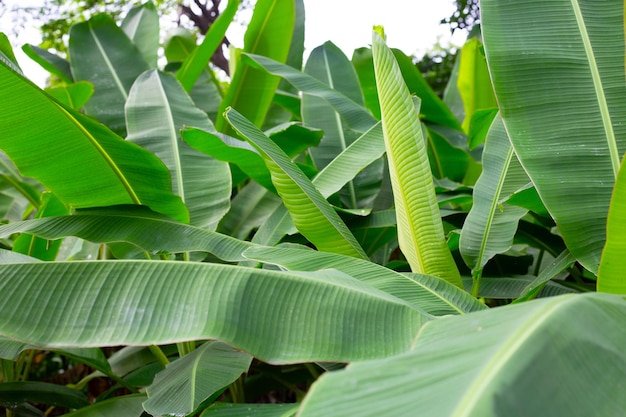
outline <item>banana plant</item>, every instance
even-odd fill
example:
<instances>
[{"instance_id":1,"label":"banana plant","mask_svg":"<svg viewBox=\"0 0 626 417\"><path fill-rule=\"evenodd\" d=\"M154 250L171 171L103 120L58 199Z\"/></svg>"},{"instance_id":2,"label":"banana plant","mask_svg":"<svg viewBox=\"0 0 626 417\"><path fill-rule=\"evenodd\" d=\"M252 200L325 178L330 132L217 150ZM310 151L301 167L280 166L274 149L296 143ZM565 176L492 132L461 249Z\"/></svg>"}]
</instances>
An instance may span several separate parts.
<instances>
[{"instance_id":1,"label":"banana plant","mask_svg":"<svg viewBox=\"0 0 626 417\"><path fill-rule=\"evenodd\" d=\"M131 11L119 27L111 18L99 16L72 29L70 62L31 46L28 53L63 80L57 91L43 92L23 77L9 45L0 38L0 130L0 213L5 223L0 226L0 401L10 415L44 415L33 403L56 408L57 414L119 416L159 415L366 416L397 415L467 416L538 415L560 416L618 415L626 406L619 384L625 373L624 332L614 331L626 320L622 267L624 170L619 171L624 65L622 5L556 1L523 3L482 1L485 53L499 109L480 122L491 126L483 141L463 132L462 123L426 86L407 56L386 46L381 28L372 34L372 49L363 49L350 61L329 42L319 47L302 68L302 1L259 0L225 95L212 80L209 54L228 26L238 2L230 1L224 15L199 46L185 33L170 37L164 53L168 67L156 68L155 11L150 2ZM78 378L53 384L39 380L43 362L68 363L87 372ZM89 381L106 377L110 389L88 399ZM482 152L482 174L474 182L477 150ZM376 187L362 191L361 174ZM482 58L477 42L466 47ZM260 404L277 397L286 404Z\"/></svg>"}]
</instances>

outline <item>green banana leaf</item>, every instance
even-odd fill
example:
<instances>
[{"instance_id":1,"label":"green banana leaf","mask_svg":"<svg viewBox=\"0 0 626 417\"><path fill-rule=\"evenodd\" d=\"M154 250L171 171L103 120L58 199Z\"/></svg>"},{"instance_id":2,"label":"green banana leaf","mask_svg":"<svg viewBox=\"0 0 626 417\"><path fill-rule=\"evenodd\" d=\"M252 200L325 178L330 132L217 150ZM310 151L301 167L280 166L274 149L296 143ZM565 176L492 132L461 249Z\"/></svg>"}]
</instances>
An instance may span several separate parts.
<instances>
[{"instance_id":1,"label":"green banana leaf","mask_svg":"<svg viewBox=\"0 0 626 417\"><path fill-rule=\"evenodd\" d=\"M5 81L0 92L0 106L3 116L0 120L0 130L4 133L0 139L0 147L11 159L23 175L35 178L43 184L64 203L74 208L124 204L144 204L179 221L188 222L187 210L178 197L171 193L171 184L168 173L161 161L149 152L123 140L105 127L92 119L66 108L49 98L44 92L0 62L0 78Z\"/></svg>"},{"instance_id":2,"label":"green banana leaf","mask_svg":"<svg viewBox=\"0 0 626 417\"><path fill-rule=\"evenodd\" d=\"M155 5L150 1L135 7L130 10L121 23L121 27L128 37L136 46L149 68L157 68L159 41L159 16Z\"/></svg>"},{"instance_id":3,"label":"green banana leaf","mask_svg":"<svg viewBox=\"0 0 626 417\"><path fill-rule=\"evenodd\" d=\"M526 301L533 298L538 295L541 290L554 278L559 274L573 265L576 261L569 251L565 250L550 263L546 268L542 270L540 274L523 288L521 295L515 302L519 302Z\"/></svg>"},{"instance_id":4,"label":"green banana leaf","mask_svg":"<svg viewBox=\"0 0 626 417\"><path fill-rule=\"evenodd\" d=\"M220 342L207 342L189 354L169 364L166 369L157 374L153 383L147 388L148 400L143 403L144 409L153 416L168 414L186 415L198 408L200 404L218 391L232 383L242 374L247 372L253 358L248 354L233 348Z\"/></svg>"},{"instance_id":5,"label":"green banana leaf","mask_svg":"<svg viewBox=\"0 0 626 417\"><path fill-rule=\"evenodd\" d=\"M70 216L52 217L23 221L0 226L0 236L9 236L14 233L30 233L39 237L52 240L68 236L74 236L97 243L128 242L149 253L157 254L199 251L206 251L224 260L233 262L246 260L241 254L253 244L204 229L179 223L137 205L80 211L75 215ZM15 259L8 259L15 263Z\"/></svg>"},{"instance_id":6,"label":"green banana leaf","mask_svg":"<svg viewBox=\"0 0 626 417\"><path fill-rule=\"evenodd\" d=\"M182 133L182 137L186 143L196 150L212 157L217 160L231 163L236 166L231 168L233 185L237 185L243 182L249 177L267 189L274 192L275 188L271 181L271 175L263 159L252 145L232 137L214 132L209 132L199 129L187 128Z\"/></svg>"},{"instance_id":7,"label":"green banana leaf","mask_svg":"<svg viewBox=\"0 0 626 417\"><path fill-rule=\"evenodd\" d=\"M210 26L201 44L189 54L176 74L176 78L179 80L185 91L190 92L198 80L200 76L207 68L212 56L220 46L225 34L237 11L239 6L239 0L229 0L227 6Z\"/></svg>"},{"instance_id":8,"label":"green banana leaf","mask_svg":"<svg viewBox=\"0 0 626 417\"><path fill-rule=\"evenodd\" d=\"M70 84L74 82L74 78L71 71L70 62L46 50L34 45L26 44L22 46L23 52L30 58L37 63L43 68L52 74L60 78L64 82Z\"/></svg>"},{"instance_id":9,"label":"green banana leaf","mask_svg":"<svg viewBox=\"0 0 626 417\"><path fill-rule=\"evenodd\" d=\"M391 50L397 62L407 87L411 93L417 95L422 101L420 116L424 122L437 124L461 131L461 127L455 116L431 88L410 57L398 49L392 48ZM358 48L354 53L352 60L358 74L368 107L376 115L380 118L380 108L374 72L372 49L368 48Z\"/></svg>"},{"instance_id":10,"label":"green banana leaf","mask_svg":"<svg viewBox=\"0 0 626 417\"><path fill-rule=\"evenodd\" d=\"M324 131L324 137L319 146L311 149L311 156L317 168L322 169L359 137L360 133L349 128L340 116L327 101L314 95L304 93L302 97L302 120L306 125L315 127ZM363 98L357 76L351 63L339 48L329 41L314 49L309 57L303 72L319 80L334 90L341 93L360 106L364 106ZM352 208L368 207L376 195L381 184L383 161L370 166L359 174L357 178L347 183L341 194L341 199L345 207Z\"/></svg>"},{"instance_id":11,"label":"green banana leaf","mask_svg":"<svg viewBox=\"0 0 626 417\"><path fill-rule=\"evenodd\" d=\"M408 350L417 332L429 316L409 304L338 271L302 272L282 272L208 263L153 261L86 261L82 262L50 262L0 265L0 290L7 300L0 306L0 336L23 341L47 348L162 344L201 339L218 339L239 348L268 363L279 364L312 361L334 361L339 362L380 358ZM20 308L27 303L31 308Z\"/></svg>"},{"instance_id":12,"label":"green banana leaf","mask_svg":"<svg viewBox=\"0 0 626 417\"><path fill-rule=\"evenodd\" d=\"M328 102L342 118L346 125L352 129L360 132L364 132L370 129L377 121L369 112L368 110L347 97L343 94L331 88L327 85L315 78L291 67L266 57L248 53L242 55L242 60L249 66L267 71L267 72L281 77L286 80L298 90L304 93L318 97Z\"/></svg>"},{"instance_id":13,"label":"green banana leaf","mask_svg":"<svg viewBox=\"0 0 626 417\"><path fill-rule=\"evenodd\" d=\"M30 256L45 261L50 261L55 260L61 246L62 240L49 241L32 235L22 234L14 240L12 250L15 252ZM39 218L65 215L69 214L69 210L54 194L44 193L41 197L41 204L35 214L35 218Z\"/></svg>"},{"instance_id":14,"label":"green banana leaf","mask_svg":"<svg viewBox=\"0 0 626 417\"><path fill-rule=\"evenodd\" d=\"M483 268L491 258L497 254L507 251L511 246L516 232L519 219L526 214L527 210L521 207L507 204L506 200L515 192L528 184L530 180L517 159L511 146L501 118L497 116L492 125L486 140L483 153L483 170L474 188L473 197L473 205L463 225L460 238L460 252L466 264L472 271L472 275L475 281L474 290L478 291L480 278Z\"/></svg>"},{"instance_id":15,"label":"green banana leaf","mask_svg":"<svg viewBox=\"0 0 626 417\"><path fill-rule=\"evenodd\" d=\"M178 194L189 209L191 224L215 230L217 224L228 210L230 202L231 186L230 170L228 164L201 153L192 148L181 139L180 130L184 127L195 127L207 130L215 130L206 113L197 108L173 75L150 69L138 78L131 89L126 104L126 115L128 134L127 140L137 144L157 155L167 166L171 176L173 193Z\"/></svg>"},{"instance_id":16,"label":"green banana leaf","mask_svg":"<svg viewBox=\"0 0 626 417\"><path fill-rule=\"evenodd\" d=\"M294 224L303 235L320 250L364 258L368 258L339 216L311 182L280 148L242 115L233 109L229 109L226 113L226 117L236 131L253 145L263 157L272 175L272 181L292 217Z\"/></svg>"},{"instance_id":17,"label":"green banana leaf","mask_svg":"<svg viewBox=\"0 0 626 417\"><path fill-rule=\"evenodd\" d=\"M471 122L475 113L480 110L490 109L498 107L491 83L485 58L483 45L478 37L471 37L463 46L460 52L460 56L458 76L456 83L463 103L465 116L462 125L463 129L466 133L470 133Z\"/></svg>"},{"instance_id":18,"label":"green banana leaf","mask_svg":"<svg viewBox=\"0 0 626 417\"><path fill-rule=\"evenodd\" d=\"M587 0L545 2L537 1L521 3L486 0L481 3L481 16L486 55L496 95L513 148L554 220L570 251L585 268L596 274L606 237L606 222L612 190L626 146L626 86L624 82L624 5L620 2L599 3Z\"/></svg>"},{"instance_id":19,"label":"green banana leaf","mask_svg":"<svg viewBox=\"0 0 626 417\"><path fill-rule=\"evenodd\" d=\"M138 49L123 31L108 15L101 14L93 17L88 21L76 24L70 29L69 48L70 61L72 73L76 81L86 80L94 85L94 94L90 101L85 105L86 112L103 123L120 136L125 136L126 129L125 124L124 105L128 97L128 93L135 79L149 67Z\"/></svg>"},{"instance_id":20,"label":"green banana leaf","mask_svg":"<svg viewBox=\"0 0 626 417\"><path fill-rule=\"evenodd\" d=\"M201 416L204 417L240 417L244 416L249 417L293 417L297 411L299 404L244 404L222 403L216 403L207 409Z\"/></svg>"},{"instance_id":21,"label":"green banana leaf","mask_svg":"<svg viewBox=\"0 0 626 417\"><path fill-rule=\"evenodd\" d=\"M626 231L626 170L624 161L623 160L613 192L607 223L607 240L606 245L603 251L597 282L597 291L618 294L626 294L626 280L624 276L625 267Z\"/></svg>"},{"instance_id":22,"label":"green banana leaf","mask_svg":"<svg viewBox=\"0 0 626 417\"><path fill-rule=\"evenodd\" d=\"M182 27L178 27L169 31L166 36L164 43L164 53L168 63L172 64L177 62L181 63L186 60L197 46L196 43L196 35L187 29Z\"/></svg>"},{"instance_id":23,"label":"green banana leaf","mask_svg":"<svg viewBox=\"0 0 626 417\"><path fill-rule=\"evenodd\" d=\"M406 301L430 314L437 316L452 314L459 314L486 309L485 305L479 302L464 291L453 285L434 277L423 275L417 275L407 276L374 263L345 256L334 254L309 250L286 248L252 247L244 252L245 257L262 262L278 265L289 270L302 271L315 271L325 269L336 269L365 282L380 290Z\"/></svg>"},{"instance_id":24,"label":"green banana leaf","mask_svg":"<svg viewBox=\"0 0 626 417\"><path fill-rule=\"evenodd\" d=\"M620 415L626 407L626 399L614 382L626 375L626 354L623 347L626 342L626 332L617 331L626 319L626 303L623 297L591 293L555 297L459 316L453 316L429 322L420 332L411 352L379 360L351 364L343 371L326 373L314 384L301 406L298 416L373 416L486 417L523 415L561 417L607 416ZM577 320L566 320L575 315Z\"/></svg>"},{"instance_id":25,"label":"green banana leaf","mask_svg":"<svg viewBox=\"0 0 626 417\"><path fill-rule=\"evenodd\" d=\"M376 79L381 108L384 136L398 222L398 236L400 247L414 272L435 276L446 280L462 288L460 276L446 242L436 197L421 126L417 112L394 57L382 38L377 32L373 32L373 54Z\"/></svg>"},{"instance_id":26,"label":"green banana leaf","mask_svg":"<svg viewBox=\"0 0 626 417\"><path fill-rule=\"evenodd\" d=\"M72 83L62 86L49 87L45 89L46 92L66 106L79 111L88 101L94 93L94 88L91 83L84 81L80 81L76 83Z\"/></svg>"},{"instance_id":27,"label":"green banana leaf","mask_svg":"<svg viewBox=\"0 0 626 417\"><path fill-rule=\"evenodd\" d=\"M244 36L244 45L243 52L262 55L281 62L285 62L288 56L290 46L295 23L295 0L257 0L253 14ZM261 127L270 106L280 79L257 69L241 63L237 63L227 92L220 106L216 122L216 127L218 131L229 134L230 128L222 113L229 107L235 108L258 127Z\"/></svg>"},{"instance_id":28,"label":"green banana leaf","mask_svg":"<svg viewBox=\"0 0 626 417\"><path fill-rule=\"evenodd\" d=\"M101 401L82 408L76 411L66 414L65 417L136 417L141 415L143 411L142 403L146 400L145 394L133 394Z\"/></svg>"}]
</instances>

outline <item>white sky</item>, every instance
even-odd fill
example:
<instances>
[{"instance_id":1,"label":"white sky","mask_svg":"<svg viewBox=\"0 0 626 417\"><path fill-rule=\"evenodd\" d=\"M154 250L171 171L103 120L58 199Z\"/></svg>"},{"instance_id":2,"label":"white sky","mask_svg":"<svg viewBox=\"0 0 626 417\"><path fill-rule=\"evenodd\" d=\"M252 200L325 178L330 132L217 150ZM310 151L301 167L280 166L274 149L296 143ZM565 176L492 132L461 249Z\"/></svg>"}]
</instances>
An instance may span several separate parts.
<instances>
[{"instance_id":1,"label":"white sky","mask_svg":"<svg viewBox=\"0 0 626 417\"><path fill-rule=\"evenodd\" d=\"M406 53L420 55L431 49L438 43L446 46L450 44L459 46L464 40L464 34L459 32L452 39L448 27L438 25L441 19L449 16L454 11L453 0L304 0L306 17L305 41L306 55L313 49L328 40L333 41L350 58L354 49L371 44L371 33L373 25L384 25L389 46L401 49ZM32 25L22 29L17 37L12 36L12 23L5 15L0 21L0 30L6 33L13 44L15 54L26 76L39 85L43 87L48 73L23 54L20 48L25 43L38 44L40 40L38 29ZM228 34L230 40L237 47L243 47L243 32L237 30L238 25L234 25ZM9 8L16 4L37 4L37 0L3 0L3 4Z\"/></svg>"}]
</instances>

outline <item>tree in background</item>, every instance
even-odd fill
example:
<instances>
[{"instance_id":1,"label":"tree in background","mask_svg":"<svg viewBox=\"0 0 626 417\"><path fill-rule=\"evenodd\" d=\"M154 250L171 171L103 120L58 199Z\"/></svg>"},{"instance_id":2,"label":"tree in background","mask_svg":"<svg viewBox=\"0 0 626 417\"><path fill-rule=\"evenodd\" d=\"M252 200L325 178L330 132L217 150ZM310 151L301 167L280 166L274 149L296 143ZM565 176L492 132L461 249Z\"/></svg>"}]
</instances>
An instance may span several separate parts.
<instances>
[{"instance_id":1,"label":"tree in background","mask_svg":"<svg viewBox=\"0 0 626 417\"><path fill-rule=\"evenodd\" d=\"M418 61L416 65L434 91L442 98L457 57L457 49L453 47L446 47L439 45L429 51ZM449 25L451 32L458 30L464 30L469 34L473 27L479 24L480 20L479 0L455 0L456 10L448 17L441 20L441 24Z\"/></svg>"}]
</instances>

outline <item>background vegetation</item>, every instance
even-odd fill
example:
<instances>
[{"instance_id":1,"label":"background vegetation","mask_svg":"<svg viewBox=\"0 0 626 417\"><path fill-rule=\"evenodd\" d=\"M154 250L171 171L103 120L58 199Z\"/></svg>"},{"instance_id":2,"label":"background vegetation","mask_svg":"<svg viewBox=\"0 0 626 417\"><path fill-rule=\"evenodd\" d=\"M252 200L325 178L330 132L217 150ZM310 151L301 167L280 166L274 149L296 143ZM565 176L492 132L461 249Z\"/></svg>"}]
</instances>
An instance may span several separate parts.
<instances>
[{"instance_id":1,"label":"background vegetation","mask_svg":"<svg viewBox=\"0 0 626 417\"><path fill-rule=\"evenodd\" d=\"M421 61L430 74L425 77L410 57L385 45L383 28L377 27L350 58L329 41L303 59L305 10L302 0L257 0L241 50L226 51L224 35L241 5L234 0L208 21L199 38L189 30L175 30L160 41L159 9L167 2L141 4L112 15L86 13L50 49L24 44L24 52L54 76L51 86L42 91L23 76L6 36L0 36L0 217L0 401L7 416L80 415L123 416L159 415L220 416L614 416L625 410L626 357L624 254L626 179L621 159L626 147L623 4L586 1L480 2L482 33L476 26L454 61L443 53L441 66L451 68L445 89L434 56ZM460 2L452 29L475 23L477 4ZM219 81L216 68L228 69L229 82Z\"/></svg>"}]
</instances>

